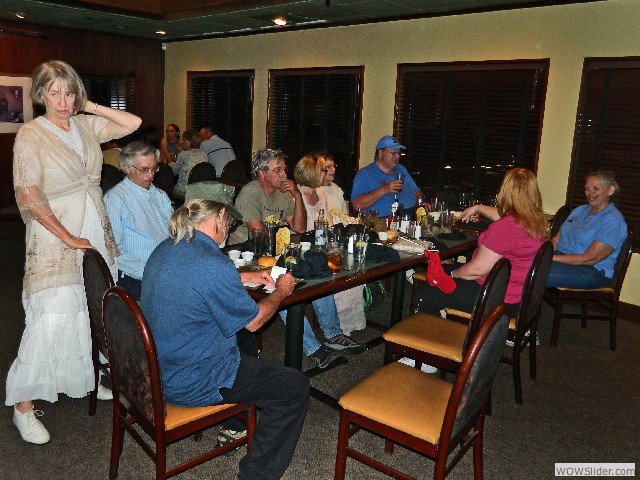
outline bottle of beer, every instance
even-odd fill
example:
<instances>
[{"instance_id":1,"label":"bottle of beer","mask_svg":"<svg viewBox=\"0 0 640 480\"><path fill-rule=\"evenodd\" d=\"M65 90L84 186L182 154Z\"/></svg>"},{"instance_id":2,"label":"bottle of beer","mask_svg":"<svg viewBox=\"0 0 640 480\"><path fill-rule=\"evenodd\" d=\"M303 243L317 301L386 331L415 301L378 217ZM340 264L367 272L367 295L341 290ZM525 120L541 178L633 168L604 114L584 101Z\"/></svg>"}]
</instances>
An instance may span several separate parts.
<instances>
[{"instance_id":1,"label":"bottle of beer","mask_svg":"<svg viewBox=\"0 0 640 480\"><path fill-rule=\"evenodd\" d=\"M399 203L396 194L394 200L391 206L390 224L389 227L390 230L399 230L400 226L399 211Z\"/></svg>"}]
</instances>

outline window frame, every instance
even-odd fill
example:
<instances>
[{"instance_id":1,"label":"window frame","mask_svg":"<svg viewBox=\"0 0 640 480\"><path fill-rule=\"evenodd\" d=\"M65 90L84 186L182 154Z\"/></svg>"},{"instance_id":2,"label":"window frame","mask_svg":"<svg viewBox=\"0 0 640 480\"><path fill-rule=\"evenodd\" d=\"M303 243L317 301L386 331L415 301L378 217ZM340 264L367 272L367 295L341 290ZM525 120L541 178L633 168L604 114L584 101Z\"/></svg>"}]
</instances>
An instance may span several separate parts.
<instances>
[{"instance_id":1,"label":"window frame","mask_svg":"<svg viewBox=\"0 0 640 480\"><path fill-rule=\"evenodd\" d=\"M340 186L348 197L350 193L354 178L359 168L358 164L361 132L364 80L364 65L356 66L321 67L303 68L269 69L266 135L266 145L270 148L278 148L276 141L273 137L275 129L274 122L276 121L274 114L277 107L276 103L275 83L279 77L301 77L322 76L326 78L331 75L354 75L352 87L354 93L349 100L351 109L345 117L349 119L351 130L348 134L351 138L349 144L349 155L346 154L346 148L336 148L335 143L331 143L331 139L323 139L323 141L317 142L317 146L309 150L328 150L335 158L337 169L335 183ZM293 154L283 150L284 154L289 156L288 168L291 172L293 167L302 156L312 152L306 151L298 151ZM332 122L326 122L323 127L326 136L326 129ZM300 129L304 121L304 117L301 117L299 125Z\"/></svg>"},{"instance_id":2,"label":"window frame","mask_svg":"<svg viewBox=\"0 0 640 480\"><path fill-rule=\"evenodd\" d=\"M236 159L241 162L248 172L253 144L254 98L255 69L238 69L234 70L187 71L186 114L186 128L198 129L207 126L211 126L216 134L230 143L236 154ZM233 133L239 131L239 127L234 127L234 122L230 121L233 117L228 111L226 117L226 125L222 128L218 122L206 120L202 121L194 118L194 107L192 107L192 82L199 78L213 78L230 80L239 77L245 78L248 82L247 86L248 94L245 101L249 103L246 109L248 116L242 121L244 134L241 138ZM231 101L226 107L231 108Z\"/></svg>"},{"instance_id":3,"label":"window frame","mask_svg":"<svg viewBox=\"0 0 640 480\"><path fill-rule=\"evenodd\" d=\"M474 62L438 62L398 64L396 95L394 115L394 133L408 149L405 158L406 165L425 194L441 192L445 189L462 190L467 189L487 202L496 193L505 171L513 167L522 166L537 172L548 79L550 59L538 59L494 60ZM517 134L510 137L517 146L509 157L512 161L502 163L491 161L492 157L510 152L507 147L499 146L495 132L498 128L489 122L498 116L489 108L502 103L507 104L508 98L501 101L495 90L495 85L489 81L492 74L506 73L500 81L507 83L513 75L513 83L508 89L515 91L519 84L515 83L514 71L527 71L522 81L528 80L530 84L523 83L521 92L513 96L521 105L520 111L514 111L514 117L518 115L519 124ZM416 131L410 132L410 122L418 123L420 119L407 121L406 117L411 115L410 110L417 112L420 105L410 104L412 97L416 104L420 100L417 93L407 92L410 82L410 75L414 75L416 88L433 89L433 104L426 105L434 111L431 116L423 117L435 126L428 133L433 140L422 140L433 146L420 149L414 143L420 133ZM446 173L447 166L455 165L448 156L456 147L454 134L472 126L471 119L460 120L452 126L447 122L455 120L455 111L460 119L460 105L468 103L476 109L469 109L478 115L478 123L475 127L474 149L466 148L468 156L459 155L458 173ZM416 82L422 73L424 77L441 75L440 83L429 84ZM474 99L471 89L473 81L483 80L479 99ZM454 99L455 89L467 85L470 90L464 97L460 95ZM437 177L426 177L420 170L432 173L436 162ZM490 172L492 168L498 168L499 175L489 177L481 171ZM510 104L512 110L517 103L514 99ZM483 177L493 181L482 184ZM447 178L457 182L449 186ZM465 172L471 168L472 173L465 177ZM414 161L414 154L423 158ZM478 79L474 80L473 75L478 75ZM528 92L530 101L526 101Z\"/></svg>"},{"instance_id":4,"label":"window frame","mask_svg":"<svg viewBox=\"0 0 640 480\"><path fill-rule=\"evenodd\" d=\"M636 242L633 249L634 253L640 253L640 237L638 233L640 226L640 202L634 193L640 180L640 141L636 140L635 149L631 139L638 137L637 128L640 124L640 87L636 88L633 95L625 96L625 90L619 89L612 91L612 86L614 71L631 70L629 81L634 82L633 76L640 78L640 56L630 56L628 57L588 57L584 59L578 104L576 115L570 171L567 185L566 204L572 209L585 203L584 196L584 174L594 170L613 170L621 187L619 201L614 202L636 234ZM599 91L598 79L594 76L601 74L605 76L603 89ZM603 151L612 153L616 161L603 159ZM599 115L585 120L592 110L597 108ZM612 109L617 106L618 110L611 121ZM629 127L629 120L634 118L636 122ZM611 99L611 95L616 95L620 102ZM590 133L595 135L595 140L588 139ZM591 90L595 90L593 97L589 95ZM596 156L594 160L582 160L588 158ZM617 137L620 143L613 142ZM626 114L625 111L638 112Z\"/></svg>"}]
</instances>

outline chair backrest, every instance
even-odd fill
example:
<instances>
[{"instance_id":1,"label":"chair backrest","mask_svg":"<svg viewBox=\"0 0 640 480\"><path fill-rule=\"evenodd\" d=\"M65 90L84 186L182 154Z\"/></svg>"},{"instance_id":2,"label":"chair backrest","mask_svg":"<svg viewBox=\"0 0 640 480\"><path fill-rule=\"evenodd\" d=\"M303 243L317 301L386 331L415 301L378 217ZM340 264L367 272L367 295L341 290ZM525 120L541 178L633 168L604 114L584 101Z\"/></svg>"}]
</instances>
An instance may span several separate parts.
<instances>
[{"instance_id":1,"label":"chair backrest","mask_svg":"<svg viewBox=\"0 0 640 480\"><path fill-rule=\"evenodd\" d=\"M611 284L617 296L620 294L626 273L632 256L635 237L633 229L628 225L628 230L627 237L622 245L614 267L614 275Z\"/></svg>"},{"instance_id":2,"label":"chair backrest","mask_svg":"<svg viewBox=\"0 0 640 480\"><path fill-rule=\"evenodd\" d=\"M112 287L114 284L110 271L102 255L96 249L88 249L84 252L83 259L83 278L88 309L91 330L91 334L97 345L101 353L107 358L109 357L107 347L102 308L104 295L108 288Z\"/></svg>"},{"instance_id":3,"label":"chair backrest","mask_svg":"<svg viewBox=\"0 0 640 480\"><path fill-rule=\"evenodd\" d=\"M504 304L504 299L510 276L511 268L511 262L505 258L500 258L494 265L487 276L478 295L472 314L463 348L463 354L477 332L480 326L486 319L489 314L498 306Z\"/></svg>"},{"instance_id":4,"label":"chair backrest","mask_svg":"<svg viewBox=\"0 0 640 480\"><path fill-rule=\"evenodd\" d=\"M540 247L534 258L530 269L527 274L523 287L519 312L517 318L517 331L523 335L528 330L538 314L543 297L552 262L553 252L553 245L550 241L546 241Z\"/></svg>"},{"instance_id":5,"label":"chair backrest","mask_svg":"<svg viewBox=\"0 0 640 480\"><path fill-rule=\"evenodd\" d=\"M128 410L147 431L164 428L164 420L166 413L162 390L162 386L155 345L146 320L138 304L122 287L114 286L107 291L104 298L104 315L105 327L110 356L110 364L113 394L123 396L129 403Z\"/></svg>"},{"instance_id":6,"label":"chair backrest","mask_svg":"<svg viewBox=\"0 0 640 480\"><path fill-rule=\"evenodd\" d=\"M569 215L571 211L570 207L568 205L564 205L559 208L551 221L550 226L550 238L552 238L559 232L560 228L565 221Z\"/></svg>"},{"instance_id":7,"label":"chair backrest","mask_svg":"<svg viewBox=\"0 0 640 480\"><path fill-rule=\"evenodd\" d=\"M172 170L170 166L164 163L158 163L158 171L155 175L153 181L154 186L165 192L171 199L175 183L175 177Z\"/></svg>"},{"instance_id":8,"label":"chair backrest","mask_svg":"<svg viewBox=\"0 0 640 480\"><path fill-rule=\"evenodd\" d=\"M469 430L477 418L481 408L485 404L503 352L508 330L508 312L505 305L500 305L491 312L472 340L466 352L456 376L445 414L441 431L439 450L449 452L449 446L457 443Z\"/></svg>"},{"instance_id":9,"label":"chair backrest","mask_svg":"<svg viewBox=\"0 0 640 480\"><path fill-rule=\"evenodd\" d=\"M191 184L203 181L216 181L216 171L214 166L208 162L202 162L193 166L189 174L188 180L187 184Z\"/></svg>"},{"instance_id":10,"label":"chair backrest","mask_svg":"<svg viewBox=\"0 0 640 480\"><path fill-rule=\"evenodd\" d=\"M101 173L101 186L104 193L124 179L124 173L118 168L113 165L104 163L102 166Z\"/></svg>"},{"instance_id":11,"label":"chair backrest","mask_svg":"<svg viewBox=\"0 0 640 480\"><path fill-rule=\"evenodd\" d=\"M226 164L220 176L220 182L236 186L241 185L248 183L249 179L244 165L240 161L236 159L231 161Z\"/></svg>"}]
</instances>

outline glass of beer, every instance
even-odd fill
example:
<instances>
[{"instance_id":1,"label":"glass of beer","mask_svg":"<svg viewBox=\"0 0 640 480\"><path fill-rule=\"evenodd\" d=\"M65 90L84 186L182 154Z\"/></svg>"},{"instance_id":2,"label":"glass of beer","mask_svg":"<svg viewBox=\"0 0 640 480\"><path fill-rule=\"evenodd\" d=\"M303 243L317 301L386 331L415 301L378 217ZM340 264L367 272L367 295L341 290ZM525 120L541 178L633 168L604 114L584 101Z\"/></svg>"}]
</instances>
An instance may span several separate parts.
<instances>
[{"instance_id":1,"label":"glass of beer","mask_svg":"<svg viewBox=\"0 0 640 480\"><path fill-rule=\"evenodd\" d=\"M330 242L327 247L327 263L329 267L333 272L335 274L341 270L343 262L343 256L342 249L339 244L334 242Z\"/></svg>"}]
</instances>

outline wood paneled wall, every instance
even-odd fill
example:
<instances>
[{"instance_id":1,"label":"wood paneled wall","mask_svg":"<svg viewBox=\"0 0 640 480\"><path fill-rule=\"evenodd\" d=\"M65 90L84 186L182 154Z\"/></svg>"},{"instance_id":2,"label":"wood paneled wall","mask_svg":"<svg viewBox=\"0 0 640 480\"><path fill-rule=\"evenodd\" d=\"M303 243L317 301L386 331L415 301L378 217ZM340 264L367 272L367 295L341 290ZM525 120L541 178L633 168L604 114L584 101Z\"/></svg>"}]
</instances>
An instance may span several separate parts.
<instances>
[{"instance_id":1,"label":"wood paneled wall","mask_svg":"<svg viewBox=\"0 0 640 480\"><path fill-rule=\"evenodd\" d=\"M46 34L48 38L41 38L4 34L0 39L0 75L11 75L30 76L39 63L52 59L64 60L71 65L81 74L120 76L135 75L138 87L138 99L135 113L143 118L143 125L154 125L158 130L159 134L163 134L163 110L164 55L161 42L130 37L59 28L36 26L28 27ZM12 153L15 134L0 134L0 208L15 202L12 184Z\"/></svg>"}]
</instances>

